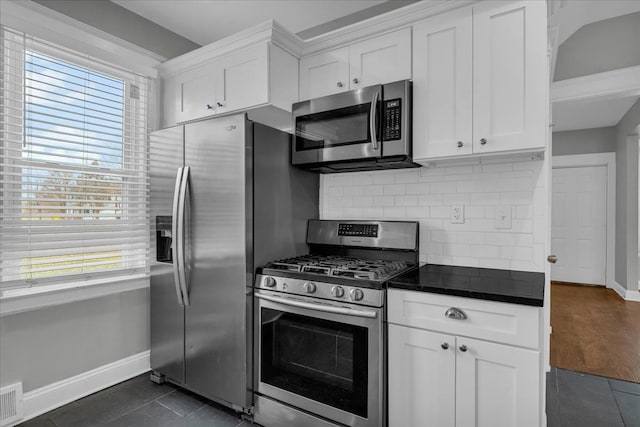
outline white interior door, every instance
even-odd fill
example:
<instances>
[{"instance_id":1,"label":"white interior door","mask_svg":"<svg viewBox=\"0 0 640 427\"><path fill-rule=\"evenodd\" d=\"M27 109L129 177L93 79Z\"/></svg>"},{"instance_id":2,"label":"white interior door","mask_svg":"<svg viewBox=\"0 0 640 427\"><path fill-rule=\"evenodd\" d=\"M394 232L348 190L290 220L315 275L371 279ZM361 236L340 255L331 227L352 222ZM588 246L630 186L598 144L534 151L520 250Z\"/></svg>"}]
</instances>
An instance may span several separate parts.
<instances>
[{"instance_id":1,"label":"white interior door","mask_svg":"<svg viewBox=\"0 0 640 427\"><path fill-rule=\"evenodd\" d=\"M607 199L606 188L607 171L605 166L595 166L593 167L578 167L554 168L552 174L552 212L551 253L558 255L558 262L551 267L551 280L588 284L605 285L606 261L606 225Z\"/></svg>"}]
</instances>

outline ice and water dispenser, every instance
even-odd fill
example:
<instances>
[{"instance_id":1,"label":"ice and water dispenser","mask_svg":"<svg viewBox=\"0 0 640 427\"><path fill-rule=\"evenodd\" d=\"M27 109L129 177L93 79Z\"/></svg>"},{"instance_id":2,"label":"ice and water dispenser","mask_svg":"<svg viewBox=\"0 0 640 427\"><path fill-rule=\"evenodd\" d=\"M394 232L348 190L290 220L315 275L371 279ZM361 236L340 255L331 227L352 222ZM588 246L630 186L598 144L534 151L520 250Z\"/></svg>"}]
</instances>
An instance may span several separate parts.
<instances>
[{"instance_id":1,"label":"ice and water dispenser","mask_svg":"<svg viewBox=\"0 0 640 427\"><path fill-rule=\"evenodd\" d=\"M172 263L172 216L156 216L156 261L161 262Z\"/></svg>"}]
</instances>

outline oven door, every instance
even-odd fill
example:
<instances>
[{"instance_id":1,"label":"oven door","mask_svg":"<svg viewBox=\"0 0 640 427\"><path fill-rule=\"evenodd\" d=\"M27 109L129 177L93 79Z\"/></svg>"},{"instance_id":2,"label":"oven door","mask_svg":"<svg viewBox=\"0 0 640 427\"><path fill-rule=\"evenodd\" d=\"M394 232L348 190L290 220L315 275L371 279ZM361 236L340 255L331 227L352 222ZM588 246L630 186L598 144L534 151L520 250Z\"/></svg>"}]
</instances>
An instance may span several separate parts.
<instances>
[{"instance_id":1,"label":"oven door","mask_svg":"<svg viewBox=\"0 0 640 427\"><path fill-rule=\"evenodd\" d=\"M382 94L382 86L378 85L297 103L293 105L294 131L292 150L292 164L297 165L322 163L356 159L379 158L382 154L379 119Z\"/></svg>"},{"instance_id":2,"label":"oven door","mask_svg":"<svg viewBox=\"0 0 640 427\"><path fill-rule=\"evenodd\" d=\"M256 290L256 344L258 349L256 391L260 394L330 420L349 426L382 426L384 418L384 379L383 318L382 309L339 303L260 290Z\"/></svg>"}]
</instances>

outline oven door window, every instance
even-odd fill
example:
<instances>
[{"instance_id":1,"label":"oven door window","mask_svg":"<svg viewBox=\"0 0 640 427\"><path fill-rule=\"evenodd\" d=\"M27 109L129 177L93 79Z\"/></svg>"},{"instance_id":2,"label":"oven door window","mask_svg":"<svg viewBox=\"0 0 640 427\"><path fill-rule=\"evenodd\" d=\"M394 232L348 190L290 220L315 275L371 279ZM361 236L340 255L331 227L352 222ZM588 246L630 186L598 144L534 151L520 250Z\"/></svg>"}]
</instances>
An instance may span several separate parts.
<instances>
[{"instance_id":1,"label":"oven door window","mask_svg":"<svg viewBox=\"0 0 640 427\"><path fill-rule=\"evenodd\" d=\"M371 102L323 112L305 115L296 117L296 142L295 147L296 151L302 151L349 145L369 143L371 139L370 128L370 110ZM376 135L379 140L379 130Z\"/></svg>"},{"instance_id":2,"label":"oven door window","mask_svg":"<svg viewBox=\"0 0 640 427\"><path fill-rule=\"evenodd\" d=\"M264 308L261 308L261 326L262 344L261 378L262 382L363 417L367 417L368 345L367 328Z\"/></svg>"}]
</instances>

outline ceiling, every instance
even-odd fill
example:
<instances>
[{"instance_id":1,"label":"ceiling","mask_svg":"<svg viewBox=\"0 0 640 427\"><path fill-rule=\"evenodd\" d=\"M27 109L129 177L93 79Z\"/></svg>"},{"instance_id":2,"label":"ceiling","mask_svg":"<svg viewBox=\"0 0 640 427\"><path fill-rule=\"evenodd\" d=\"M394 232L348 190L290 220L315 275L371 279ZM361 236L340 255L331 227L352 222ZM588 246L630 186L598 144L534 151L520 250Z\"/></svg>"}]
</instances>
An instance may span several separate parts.
<instances>
[{"instance_id":1,"label":"ceiling","mask_svg":"<svg viewBox=\"0 0 640 427\"><path fill-rule=\"evenodd\" d=\"M293 33L300 33L300 37L307 38L334 29L336 21L342 26L415 2L416 1L354 0L241 0L110 0L117 4L200 45L205 45L271 19L273 19Z\"/></svg>"},{"instance_id":2,"label":"ceiling","mask_svg":"<svg viewBox=\"0 0 640 427\"><path fill-rule=\"evenodd\" d=\"M581 99L557 102L553 103L552 112L553 132L615 126L637 100L639 96L631 96L627 93L621 93L617 96L603 96L595 92L592 97L585 97ZM557 47L565 41L578 30L584 26L592 23L640 11L640 0L615 0L601 1L587 0L548 0L551 15L547 23L551 29L557 29L557 42L554 54L557 54ZM554 85L552 83L551 96L553 98ZM584 92L590 92L587 88Z\"/></svg>"}]
</instances>

